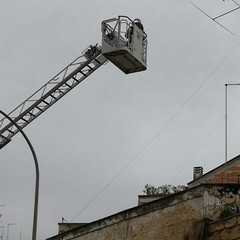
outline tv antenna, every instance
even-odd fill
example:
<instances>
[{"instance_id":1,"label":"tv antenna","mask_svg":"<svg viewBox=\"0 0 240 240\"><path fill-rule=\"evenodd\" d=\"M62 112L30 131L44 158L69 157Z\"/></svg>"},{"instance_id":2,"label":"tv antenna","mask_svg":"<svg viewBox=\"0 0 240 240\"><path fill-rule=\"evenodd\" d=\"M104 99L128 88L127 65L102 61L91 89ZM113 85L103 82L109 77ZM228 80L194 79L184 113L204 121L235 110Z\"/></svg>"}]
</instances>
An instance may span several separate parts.
<instances>
[{"instance_id":1,"label":"tv antenna","mask_svg":"<svg viewBox=\"0 0 240 240\"><path fill-rule=\"evenodd\" d=\"M220 23L219 24L218 19L223 17L239 9L240 9L240 4L238 3L234 0L231 1L234 2L237 6L237 7L230 10L215 17L212 17L204 11L199 7L192 2L190 3L194 6L200 11L204 14L209 18L211 19L220 26L232 34L235 35L235 33L234 33L226 27ZM226 0L222 0L224 1Z\"/></svg>"}]
</instances>

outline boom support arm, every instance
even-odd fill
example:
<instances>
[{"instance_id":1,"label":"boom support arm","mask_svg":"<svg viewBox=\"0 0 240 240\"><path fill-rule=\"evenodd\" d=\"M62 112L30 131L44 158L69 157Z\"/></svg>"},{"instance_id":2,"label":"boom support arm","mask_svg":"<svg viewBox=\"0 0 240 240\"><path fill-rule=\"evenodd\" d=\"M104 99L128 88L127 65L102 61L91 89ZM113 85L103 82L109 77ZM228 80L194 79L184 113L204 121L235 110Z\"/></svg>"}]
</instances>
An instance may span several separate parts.
<instances>
[{"instance_id":1,"label":"boom support arm","mask_svg":"<svg viewBox=\"0 0 240 240\"><path fill-rule=\"evenodd\" d=\"M26 100L11 112L7 115L22 129L35 119L56 102L62 97L75 87L108 60L101 54L101 48L98 44L94 46L90 46L82 55L76 59L64 69L43 86ZM0 122L0 149L4 147L9 141L10 143L12 137L20 131L10 122L4 117Z\"/></svg>"}]
</instances>

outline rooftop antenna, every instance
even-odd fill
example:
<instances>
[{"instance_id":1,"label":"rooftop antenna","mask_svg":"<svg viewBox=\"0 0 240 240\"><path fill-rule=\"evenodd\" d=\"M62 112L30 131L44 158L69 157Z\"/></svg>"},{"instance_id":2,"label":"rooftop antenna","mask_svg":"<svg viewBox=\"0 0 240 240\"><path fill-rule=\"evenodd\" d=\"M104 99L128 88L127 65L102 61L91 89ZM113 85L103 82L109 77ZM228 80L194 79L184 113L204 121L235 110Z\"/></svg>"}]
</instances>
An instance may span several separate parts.
<instances>
[{"instance_id":1,"label":"rooftop antenna","mask_svg":"<svg viewBox=\"0 0 240 240\"><path fill-rule=\"evenodd\" d=\"M228 91L227 91L229 86L239 86L240 84L240 83L227 83L229 84L225 84L225 162L224 179L224 183L227 183L227 168L228 152Z\"/></svg>"},{"instance_id":2,"label":"rooftop antenna","mask_svg":"<svg viewBox=\"0 0 240 240\"><path fill-rule=\"evenodd\" d=\"M240 9L240 4L239 4L234 0L232 0L238 7L235 8L226 12L215 17L212 17L204 11L199 7L192 2L190 3L194 6L204 14L211 19L216 23L227 31L234 35L236 34L234 33L224 26L217 21L217 19L218 19L224 16L237 10Z\"/></svg>"},{"instance_id":3,"label":"rooftop antenna","mask_svg":"<svg viewBox=\"0 0 240 240\"><path fill-rule=\"evenodd\" d=\"M62 219L62 223L68 223L68 222L63 216Z\"/></svg>"}]
</instances>

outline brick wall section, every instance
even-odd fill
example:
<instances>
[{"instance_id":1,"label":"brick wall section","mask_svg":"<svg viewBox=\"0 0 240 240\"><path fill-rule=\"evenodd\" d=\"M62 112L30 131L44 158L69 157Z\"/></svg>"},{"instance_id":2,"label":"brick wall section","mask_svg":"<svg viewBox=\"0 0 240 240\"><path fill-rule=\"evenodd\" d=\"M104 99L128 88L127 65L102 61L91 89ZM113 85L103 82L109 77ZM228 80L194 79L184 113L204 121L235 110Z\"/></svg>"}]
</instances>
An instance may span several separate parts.
<instances>
[{"instance_id":1,"label":"brick wall section","mask_svg":"<svg viewBox=\"0 0 240 240\"><path fill-rule=\"evenodd\" d=\"M194 187L201 184L206 183L240 183L239 181L240 171L240 156L239 156L234 159L228 162L227 167L226 176L226 180L225 177L225 164L223 164L217 168L209 172L194 180L189 183L188 184L188 188Z\"/></svg>"},{"instance_id":2,"label":"brick wall section","mask_svg":"<svg viewBox=\"0 0 240 240\"><path fill-rule=\"evenodd\" d=\"M229 166L227 169L227 178L226 182L229 183L238 183L239 180L238 177L240 174L240 164L236 164L238 165ZM225 177L225 172L223 171L219 171L221 172L217 173L211 177L212 178L206 180L205 183L222 183Z\"/></svg>"},{"instance_id":3,"label":"brick wall section","mask_svg":"<svg viewBox=\"0 0 240 240\"><path fill-rule=\"evenodd\" d=\"M211 223L208 228L208 236L209 234L208 240L240 240L240 215L239 215L237 216L236 216Z\"/></svg>"}]
</instances>

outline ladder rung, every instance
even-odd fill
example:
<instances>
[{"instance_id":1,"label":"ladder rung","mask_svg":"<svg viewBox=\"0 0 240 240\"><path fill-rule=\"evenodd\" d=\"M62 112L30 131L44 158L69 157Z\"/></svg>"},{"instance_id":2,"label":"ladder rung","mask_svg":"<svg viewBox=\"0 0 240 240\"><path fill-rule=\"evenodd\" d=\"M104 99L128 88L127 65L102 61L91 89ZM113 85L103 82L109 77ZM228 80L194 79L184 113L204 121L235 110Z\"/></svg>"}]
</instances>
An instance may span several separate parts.
<instances>
[{"instance_id":1,"label":"ladder rung","mask_svg":"<svg viewBox=\"0 0 240 240\"><path fill-rule=\"evenodd\" d=\"M79 72L86 77L87 75L81 71Z\"/></svg>"},{"instance_id":2,"label":"ladder rung","mask_svg":"<svg viewBox=\"0 0 240 240\"><path fill-rule=\"evenodd\" d=\"M86 65L91 69L89 70L93 70L93 69L90 65Z\"/></svg>"},{"instance_id":3,"label":"ladder rung","mask_svg":"<svg viewBox=\"0 0 240 240\"><path fill-rule=\"evenodd\" d=\"M66 83L64 84L70 88L71 88L73 87Z\"/></svg>"},{"instance_id":4,"label":"ladder rung","mask_svg":"<svg viewBox=\"0 0 240 240\"><path fill-rule=\"evenodd\" d=\"M49 103L44 100L42 101L47 105L51 105Z\"/></svg>"},{"instance_id":5,"label":"ladder rung","mask_svg":"<svg viewBox=\"0 0 240 240\"><path fill-rule=\"evenodd\" d=\"M30 112L29 111L29 115L33 116L34 117L36 116L32 113Z\"/></svg>"},{"instance_id":6,"label":"ladder rung","mask_svg":"<svg viewBox=\"0 0 240 240\"><path fill-rule=\"evenodd\" d=\"M40 108L41 107L36 106L36 108L42 112L44 111Z\"/></svg>"},{"instance_id":7,"label":"ladder rung","mask_svg":"<svg viewBox=\"0 0 240 240\"><path fill-rule=\"evenodd\" d=\"M49 95L56 100L57 98L53 95Z\"/></svg>"},{"instance_id":8,"label":"ladder rung","mask_svg":"<svg viewBox=\"0 0 240 240\"><path fill-rule=\"evenodd\" d=\"M23 118L25 117L22 117L21 120L25 120L23 121L27 122L29 121Z\"/></svg>"},{"instance_id":9,"label":"ladder rung","mask_svg":"<svg viewBox=\"0 0 240 240\"><path fill-rule=\"evenodd\" d=\"M74 77L72 77L75 81L79 82L79 80Z\"/></svg>"},{"instance_id":10,"label":"ladder rung","mask_svg":"<svg viewBox=\"0 0 240 240\"><path fill-rule=\"evenodd\" d=\"M7 130L7 131L13 134L14 132L8 129Z\"/></svg>"}]
</instances>

